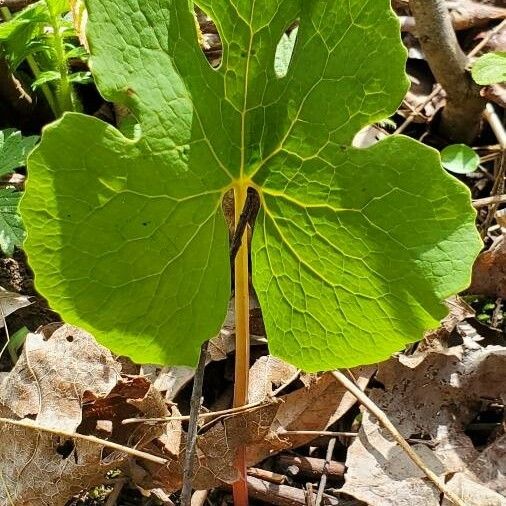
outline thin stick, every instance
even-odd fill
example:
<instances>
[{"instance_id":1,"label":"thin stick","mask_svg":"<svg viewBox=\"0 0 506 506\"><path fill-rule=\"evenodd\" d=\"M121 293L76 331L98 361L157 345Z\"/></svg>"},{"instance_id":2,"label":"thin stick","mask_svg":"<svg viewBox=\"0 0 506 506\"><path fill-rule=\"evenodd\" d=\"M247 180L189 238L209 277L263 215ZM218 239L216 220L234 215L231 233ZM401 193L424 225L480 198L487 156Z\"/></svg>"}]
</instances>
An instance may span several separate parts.
<instances>
[{"instance_id":1,"label":"thin stick","mask_svg":"<svg viewBox=\"0 0 506 506\"><path fill-rule=\"evenodd\" d=\"M327 448L326 456L323 471L320 480L317 492L316 502L316 506L320 506L325 488L327 480L327 471L330 464L332 460L332 457L336 442L336 438L334 436L329 442Z\"/></svg>"},{"instance_id":2,"label":"thin stick","mask_svg":"<svg viewBox=\"0 0 506 506\"><path fill-rule=\"evenodd\" d=\"M109 441L92 436L56 429L46 427L39 425L32 421L20 420L15 420L7 418L0 418L0 424L6 424L28 428L39 431L70 438L83 440L104 446L132 456L141 458L158 464L165 465L169 462L167 459L160 457L138 450L134 449Z\"/></svg>"},{"instance_id":3,"label":"thin stick","mask_svg":"<svg viewBox=\"0 0 506 506\"><path fill-rule=\"evenodd\" d=\"M250 352L249 331L249 267L247 232L246 227L242 234L241 243L234 263L235 279L235 319L236 341L235 366L234 399L233 403L234 407L242 406L248 403L249 363ZM240 479L233 484L233 490L234 504L241 506L248 506L248 491L245 447L240 447L236 452L235 465L240 475ZM235 221L237 229L241 220L241 215L247 200L247 188L239 183L234 190L235 202Z\"/></svg>"},{"instance_id":4,"label":"thin stick","mask_svg":"<svg viewBox=\"0 0 506 506\"><path fill-rule=\"evenodd\" d=\"M207 355L208 341L205 341L201 347L199 360L194 378L194 382L190 404L190 418L188 428L187 437L185 458L183 470L183 485L181 493L180 502L182 506L191 506L192 481L193 467L196 445L198 426L198 417L202 402L202 393L205 367Z\"/></svg>"},{"instance_id":5,"label":"thin stick","mask_svg":"<svg viewBox=\"0 0 506 506\"><path fill-rule=\"evenodd\" d=\"M402 133L414 120L428 103L437 96L441 93L442 89L441 85L437 84L434 88L432 92L420 103L415 107L409 115L404 121L393 133L398 134Z\"/></svg>"},{"instance_id":6,"label":"thin stick","mask_svg":"<svg viewBox=\"0 0 506 506\"><path fill-rule=\"evenodd\" d=\"M316 437L322 436L339 437L354 437L358 436L358 433L354 432L329 431L322 431L300 430L301 431L296 430L292 431L288 430L289 431L285 431L279 432L279 435L283 436L285 435L296 436L300 435L303 436L307 435L310 436L314 435Z\"/></svg>"},{"instance_id":7,"label":"thin stick","mask_svg":"<svg viewBox=\"0 0 506 506\"><path fill-rule=\"evenodd\" d=\"M443 494L445 494L449 500L458 506L466 506L464 502L453 492L447 489L445 485L439 478L423 461L407 442L381 409L353 382L349 379L340 371L333 371L332 373L337 380L370 412L374 415L381 424L387 430L406 453L411 460L415 463Z\"/></svg>"},{"instance_id":8,"label":"thin stick","mask_svg":"<svg viewBox=\"0 0 506 506\"><path fill-rule=\"evenodd\" d=\"M202 413L198 413L198 418L210 418L242 412L261 406L265 401L258 401L256 402L233 408L210 412ZM136 418L126 419L122 421L122 424L143 423L159 423L171 421L189 421L191 416L184 415L179 416L172 416L156 418Z\"/></svg>"},{"instance_id":9,"label":"thin stick","mask_svg":"<svg viewBox=\"0 0 506 506\"><path fill-rule=\"evenodd\" d=\"M506 194L503 194L499 195L495 195L488 197L480 199L473 200L473 206L476 210L477 209L491 205L495 205L499 204L506 203Z\"/></svg>"},{"instance_id":10,"label":"thin stick","mask_svg":"<svg viewBox=\"0 0 506 506\"><path fill-rule=\"evenodd\" d=\"M502 150L506 150L506 131L504 126L502 122L499 118L495 110L495 109L491 103L487 103L484 112L484 116L489 124L495 135L499 143Z\"/></svg>"}]
</instances>

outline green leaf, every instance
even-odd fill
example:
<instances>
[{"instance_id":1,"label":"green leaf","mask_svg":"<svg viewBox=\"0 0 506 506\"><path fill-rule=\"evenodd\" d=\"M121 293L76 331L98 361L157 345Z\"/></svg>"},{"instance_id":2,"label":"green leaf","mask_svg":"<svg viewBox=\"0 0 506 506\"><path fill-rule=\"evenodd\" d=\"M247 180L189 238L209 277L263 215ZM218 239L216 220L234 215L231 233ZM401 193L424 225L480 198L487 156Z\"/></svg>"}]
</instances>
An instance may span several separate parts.
<instances>
[{"instance_id":1,"label":"green leaf","mask_svg":"<svg viewBox=\"0 0 506 506\"><path fill-rule=\"evenodd\" d=\"M35 49L40 50L40 38L43 37L44 28L49 22L49 14L46 6L42 0L27 7L18 13L10 20L0 24L0 43L5 49L5 55L11 67L15 70L26 57L26 56L33 53Z\"/></svg>"},{"instance_id":2,"label":"green leaf","mask_svg":"<svg viewBox=\"0 0 506 506\"><path fill-rule=\"evenodd\" d=\"M71 113L45 129L41 144L30 157L27 190L21 209L29 231L25 244L39 289L65 320L84 327L115 352L128 355L138 362L196 364L200 343L216 334L224 320L230 289L227 227L221 209L221 197L231 189L257 188L262 206L253 237L253 282L262 306L271 352L306 370L333 369L378 361L418 339L447 313L442 300L469 284L471 265L481 247L468 190L442 169L438 152L406 137L390 137L367 149L352 148L352 139L362 127L391 116L407 91L406 52L400 41L399 26L387 0L344 1L304 0L201 0L197 4L216 21L223 45L223 61L218 69L211 68L200 49L193 15L186 0L88 0L91 65L98 88L105 98L128 107L139 125L132 139L98 119ZM276 49L283 33L298 20L297 40L285 77L279 78L274 68Z\"/></svg>"},{"instance_id":3,"label":"green leaf","mask_svg":"<svg viewBox=\"0 0 506 506\"><path fill-rule=\"evenodd\" d=\"M0 176L7 174L17 168L26 165L26 158L28 154L34 146L38 139L37 136L22 137L21 132L14 129L7 129L0 132Z\"/></svg>"},{"instance_id":4,"label":"green leaf","mask_svg":"<svg viewBox=\"0 0 506 506\"><path fill-rule=\"evenodd\" d=\"M61 79L61 75L58 71L48 70L50 71L41 72L36 80L32 82L31 87L32 85L32 89L36 89L45 83L57 81Z\"/></svg>"},{"instance_id":5,"label":"green leaf","mask_svg":"<svg viewBox=\"0 0 506 506\"><path fill-rule=\"evenodd\" d=\"M18 211L18 204L22 193L9 188L0 189L0 248L6 255L12 255L15 247L21 247L25 234L22 221Z\"/></svg>"},{"instance_id":6,"label":"green leaf","mask_svg":"<svg viewBox=\"0 0 506 506\"><path fill-rule=\"evenodd\" d=\"M474 150L465 144L456 144L445 147L441 152L441 157L442 165L448 170L455 173L466 174L474 171L479 167L480 158Z\"/></svg>"},{"instance_id":7,"label":"green leaf","mask_svg":"<svg viewBox=\"0 0 506 506\"><path fill-rule=\"evenodd\" d=\"M87 71L83 71L81 72L77 72L69 75L69 78L70 82L78 84L88 84L93 82L93 80L91 72Z\"/></svg>"},{"instance_id":8,"label":"green leaf","mask_svg":"<svg viewBox=\"0 0 506 506\"><path fill-rule=\"evenodd\" d=\"M506 52L491 52L479 57L474 64L472 68L472 76L475 82L481 85L487 85L499 83L506 81Z\"/></svg>"}]
</instances>

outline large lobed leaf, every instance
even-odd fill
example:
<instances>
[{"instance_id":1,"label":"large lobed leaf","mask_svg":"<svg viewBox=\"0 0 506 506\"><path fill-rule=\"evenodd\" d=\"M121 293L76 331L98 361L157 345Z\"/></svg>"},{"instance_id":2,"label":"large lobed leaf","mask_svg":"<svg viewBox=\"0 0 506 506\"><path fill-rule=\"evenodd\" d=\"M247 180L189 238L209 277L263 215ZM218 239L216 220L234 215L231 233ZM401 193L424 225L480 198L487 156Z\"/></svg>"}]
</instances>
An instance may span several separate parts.
<instances>
[{"instance_id":1,"label":"large lobed leaf","mask_svg":"<svg viewBox=\"0 0 506 506\"><path fill-rule=\"evenodd\" d=\"M216 334L224 318L229 294L228 233L219 203L228 189L251 185L259 191L262 206L253 238L253 281L262 306L271 352L309 371L375 362L415 340L446 314L441 299L464 288L469 281L471 264L480 247L467 189L442 170L437 152L405 137L392 137L364 150L351 147L352 139L362 127L392 114L406 91L405 52L400 41L398 23L386 0L202 0L197 3L217 22L223 45L223 62L217 70L211 68L199 48L191 4L186 0L88 0L91 61L96 82L104 97L128 106L139 122L138 135L130 139L98 119L70 113L45 130L41 144L30 158L28 190L21 207L29 234L25 246L36 274L37 287L66 320L92 331L103 344L140 362L195 364L201 342ZM298 19L295 47L287 70L278 66L290 59L275 52L284 31Z\"/></svg>"}]
</instances>

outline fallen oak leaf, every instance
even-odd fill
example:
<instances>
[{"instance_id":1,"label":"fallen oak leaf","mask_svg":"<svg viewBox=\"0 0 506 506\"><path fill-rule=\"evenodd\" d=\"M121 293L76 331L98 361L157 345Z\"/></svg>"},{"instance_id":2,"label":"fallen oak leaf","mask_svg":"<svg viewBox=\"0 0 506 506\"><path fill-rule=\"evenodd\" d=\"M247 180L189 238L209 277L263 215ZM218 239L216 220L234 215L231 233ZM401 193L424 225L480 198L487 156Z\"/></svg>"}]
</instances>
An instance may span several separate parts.
<instances>
[{"instance_id":1,"label":"fallen oak leaf","mask_svg":"<svg viewBox=\"0 0 506 506\"><path fill-rule=\"evenodd\" d=\"M28 334L22 354L13 369L0 385L0 401L21 418L31 415L37 415L36 421L41 425L75 431L82 421L82 406L85 401L106 396L118 382L121 368L107 349L97 344L91 335L75 327L63 325L48 338L41 332Z\"/></svg>"},{"instance_id":2,"label":"fallen oak leaf","mask_svg":"<svg viewBox=\"0 0 506 506\"><path fill-rule=\"evenodd\" d=\"M127 456L103 458L103 448L114 446L114 442L109 442L75 432L82 419L82 406L84 402L106 394L113 388L119 378L120 366L114 360L110 352L96 343L90 335L74 327L65 325L53 332L54 326L43 327L40 333L29 334L22 354L12 371L4 377L0 387L0 425L2 436L0 443L0 503L19 506L64 505L74 493L102 482L108 470L120 467L127 461ZM28 416L35 416L35 420L24 418Z\"/></svg>"}]
</instances>

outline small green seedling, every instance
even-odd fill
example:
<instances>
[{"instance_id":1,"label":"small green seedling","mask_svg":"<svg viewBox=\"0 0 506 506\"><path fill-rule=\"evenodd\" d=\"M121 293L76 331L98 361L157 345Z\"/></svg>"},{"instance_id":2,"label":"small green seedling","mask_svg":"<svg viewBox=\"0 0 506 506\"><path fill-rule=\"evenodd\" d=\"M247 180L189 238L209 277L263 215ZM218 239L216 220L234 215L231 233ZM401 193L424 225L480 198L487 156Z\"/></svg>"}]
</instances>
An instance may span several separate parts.
<instances>
[{"instance_id":1,"label":"small green seedling","mask_svg":"<svg viewBox=\"0 0 506 506\"><path fill-rule=\"evenodd\" d=\"M79 110L80 106L72 85L78 83L83 84L91 81L91 75L88 71L70 72L69 63L71 59L87 60L87 52L79 43L72 22L68 17L69 7L69 0L39 0L13 16L5 6L0 9L4 22L0 24L0 49L4 54L12 70L16 71L25 60L30 67L33 74L31 85L33 89L41 88L56 117L67 111Z\"/></svg>"},{"instance_id":2,"label":"small green seedling","mask_svg":"<svg viewBox=\"0 0 506 506\"><path fill-rule=\"evenodd\" d=\"M475 82L481 85L488 85L506 82L506 52L491 52L479 57L474 64L472 68L472 76Z\"/></svg>"},{"instance_id":3,"label":"small green seedling","mask_svg":"<svg viewBox=\"0 0 506 506\"><path fill-rule=\"evenodd\" d=\"M450 172L461 174L465 174L473 172L478 168L480 161L478 154L470 147L464 144L456 144L445 147L441 152L442 165Z\"/></svg>"}]
</instances>

